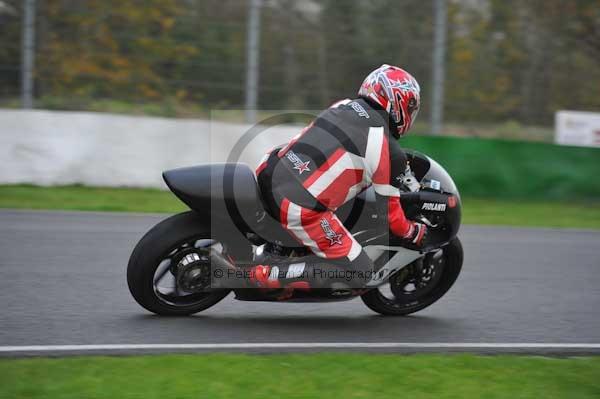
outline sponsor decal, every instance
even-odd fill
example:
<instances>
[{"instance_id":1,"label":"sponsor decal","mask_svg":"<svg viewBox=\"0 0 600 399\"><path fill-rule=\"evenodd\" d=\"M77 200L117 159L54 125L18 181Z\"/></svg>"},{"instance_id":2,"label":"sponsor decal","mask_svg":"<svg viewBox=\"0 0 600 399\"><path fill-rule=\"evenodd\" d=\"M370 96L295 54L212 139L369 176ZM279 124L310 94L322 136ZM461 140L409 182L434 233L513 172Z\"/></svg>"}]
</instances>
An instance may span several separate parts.
<instances>
[{"instance_id":1,"label":"sponsor decal","mask_svg":"<svg viewBox=\"0 0 600 399\"><path fill-rule=\"evenodd\" d=\"M457 203L456 198L455 196L450 196L448 199L448 205L450 208L454 208L455 207Z\"/></svg>"},{"instance_id":2,"label":"sponsor decal","mask_svg":"<svg viewBox=\"0 0 600 399\"><path fill-rule=\"evenodd\" d=\"M371 118L370 117L366 110L360 104L356 102L351 102L350 105L358 114L358 115L367 119Z\"/></svg>"},{"instance_id":3,"label":"sponsor decal","mask_svg":"<svg viewBox=\"0 0 600 399\"><path fill-rule=\"evenodd\" d=\"M279 276L279 267L277 266L273 266L271 269L268 279L272 281L278 280Z\"/></svg>"},{"instance_id":4,"label":"sponsor decal","mask_svg":"<svg viewBox=\"0 0 600 399\"><path fill-rule=\"evenodd\" d=\"M352 295L352 291L348 289L349 290L336 290L331 292L331 295L334 296L339 297L344 296L348 296Z\"/></svg>"},{"instance_id":5,"label":"sponsor decal","mask_svg":"<svg viewBox=\"0 0 600 399\"><path fill-rule=\"evenodd\" d=\"M441 185L439 181L435 180L430 180L430 185L431 189L440 191L439 190L441 189Z\"/></svg>"},{"instance_id":6,"label":"sponsor decal","mask_svg":"<svg viewBox=\"0 0 600 399\"><path fill-rule=\"evenodd\" d=\"M293 168L298 171L301 176L305 171L309 171L310 173L310 169L309 167L310 161L305 161L307 162L302 161L297 154L290 150L285 155L288 160L293 164Z\"/></svg>"},{"instance_id":7,"label":"sponsor decal","mask_svg":"<svg viewBox=\"0 0 600 399\"><path fill-rule=\"evenodd\" d=\"M401 82L399 82L393 81L391 86L399 88L400 90L403 94L408 94L406 93L411 92L417 95L419 95L420 91L420 88L417 82L413 79L406 79Z\"/></svg>"},{"instance_id":8,"label":"sponsor decal","mask_svg":"<svg viewBox=\"0 0 600 399\"><path fill-rule=\"evenodd\" d=\"M427 202L423 204L422 209L423 210L425 210L443 212L446 210L446 204L440 203L433 203Z\"/></svg>"},{"instance_id":9,"label":"sponsor decal","mask_svg":"<svg viewBox=\"0 0 600 399\"><path fill-rule=\"evenodd\" d=\"M290 264L288 268L288 270L286 274L286 278L297 278L301 277L304 271L305 267L305 263L296 263L294 264Z\"/></svg>"},{"instance_id":10,"label":"sponsor decal","mask_svg":"<svg viewBox=\"0 0 600 399\"><path fill-rule=\"evenodd\" d=\"M320 220L320 224L324 232L326 237L330 242L330 246L337 245L342 245L342 240L343 236L342 234L338 234L331 226L328 220L324 218Z\"/></svg>"}]
</instances>

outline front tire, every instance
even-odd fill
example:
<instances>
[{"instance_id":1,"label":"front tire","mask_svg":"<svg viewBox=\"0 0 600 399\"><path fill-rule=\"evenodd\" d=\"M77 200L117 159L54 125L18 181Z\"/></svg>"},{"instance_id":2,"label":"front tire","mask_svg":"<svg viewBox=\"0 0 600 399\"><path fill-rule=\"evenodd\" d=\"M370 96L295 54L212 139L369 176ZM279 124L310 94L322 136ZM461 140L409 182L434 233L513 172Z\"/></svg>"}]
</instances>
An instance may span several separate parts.
<instances>
[{"instance_id":1,"label":"front tire","mask_svg":"<svg viewBox=\"0 0 600 399\"><path fill-rule=\"evenodd\" d=\"M211 240L210 232L206 225L195 212L185 212L168 218L159 223L146 233L136 246L131 255L127 270L127 279L130 292L136 301L144 308L159 315L175 316L190 315L204 310L216 304L228 295L229 290L223 290L204 293L191 293L180 298L161 294L156 285L156 274L159 267L171 267L166 263L175 256L180 249L187 250L194 247L194 243Z\"/></svg>"},{"instance_id":2,"label":"front tire","mask_svg":"<svg viewBox=\"0 0 600 399\"><path fill-rule=\"evenodd\" d=\"M463 262L463 250L462 245L459 239L455 238L447 245L442 248L441 260L443 259L443 266L435 278L433 287L425 287L421 293L417 291L403 295L401 289L396 289L396 294L391 298L387 296L378 288L373 289L361 296L364 303L372 310L384 315L402 316L417 312L431 305L441 298L453 285L461 271ZM405 268L403 268L390 278L391 283L393 278L402 273ZM403 279L403 283L409 280Z\"/></svg>"}]
</instances>

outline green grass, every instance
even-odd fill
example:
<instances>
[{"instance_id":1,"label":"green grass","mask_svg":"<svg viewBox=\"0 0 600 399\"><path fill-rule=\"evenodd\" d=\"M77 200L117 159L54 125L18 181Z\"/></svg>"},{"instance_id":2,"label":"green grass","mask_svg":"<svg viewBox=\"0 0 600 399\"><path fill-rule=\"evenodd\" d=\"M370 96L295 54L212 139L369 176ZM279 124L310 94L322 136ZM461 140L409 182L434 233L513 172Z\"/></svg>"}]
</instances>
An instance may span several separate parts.
<instances>
[{"instance_id":1,"label":"green grass","mask_svg":"<svg viewBox=\"0 0 600 399\"><path fill-rule=\"evenodd\" d=\"M109 188L74 186L44 187L26 185L1 185L0 190L0 208L35 209L65 210L102 211L152 212L176 213L188 209L171 192L151 189Z\"/></svg>"},{"instance_id":2,"label":"green grass","mask_svg":"<svg viewBox=\"0 0 600 399\"><path fill-rule=\"evenodd\" d=\"M582 202L568 203L529 200L525 201L513 200L501 200L473 198L463 198L463 223L468 224L497 225L539 227L578 228L600 229L600 202L586 203Z\"/></svg>"},{"instance_id":3,"label":"green grass","mask_svg":"<svg viewBox=\"0 0 600 399\"><path fill-rule=\"evenodd\" d=\"M376 355L354 354L260 355L211 354L207 355L174 355L127 357L87 357L73 358L0 360L0 398L145 398L277 398L284 397L307 398L437 398L487 398L546 398L600 398L600 358L551 358L510 356L438 355Z\"/></svg>"},{"instance_id":4,"label":"green grass","mask_svg":"<svg viewBox=\"0 0 600 399\"><path fill-rule=\"evenodd\" d=\"M148 189L116 188L99 188L78 186L46 187L23 185L0 185L0 208L67 210L102 211L153 212L176 213L188 209L170 192ZM467 197L463 199L463 222L469 224L478 224L524 226L585 228L600 229L600 202L583 202L569 203L546 201L498 200Z\"/></svg>"}]
</instances>

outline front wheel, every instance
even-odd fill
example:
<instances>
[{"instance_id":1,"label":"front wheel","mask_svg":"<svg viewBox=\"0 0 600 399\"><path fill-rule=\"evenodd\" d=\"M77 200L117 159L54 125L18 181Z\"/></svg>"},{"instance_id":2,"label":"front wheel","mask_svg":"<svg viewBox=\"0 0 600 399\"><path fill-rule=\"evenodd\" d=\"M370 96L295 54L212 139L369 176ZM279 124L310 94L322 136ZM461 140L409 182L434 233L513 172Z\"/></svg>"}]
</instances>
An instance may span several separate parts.
<instances>
[{"instance_id":1,"label":"front wheel","mask_svg":"<svg viewBox=\"0 0 600 399\"><path fill-rule=\"evenodd\" d=\"M422 310L439 300L452 286L460 273L463 262L463 250L460 240L456 237L447 245L434 252L429 253L411 264L401 269L389 278L389 283L377 288L373 289L361 296L364 303L372 310L384 315L407 315Z\"/></svg>"},{"instance_id":2,"label":"front wheel","mask_svg":"<svg viewBox=\"0 0 600 399\"><path fill-rule=\"evenodd\" d=\"M127 280L130 291L135 300L144 308L156 314L173 316L194 314L212 306L227 296L230 291L226 290L207 292L188 292L178 283L175 268L180 260L188 254L207 250L209 247L221 252L225 249L222 244L210 237L210 233L198 215L193 212L185 212L171 217L154 226L140 241L136 246L130 258L127 270Z\"/></svg>"}]
</instances>

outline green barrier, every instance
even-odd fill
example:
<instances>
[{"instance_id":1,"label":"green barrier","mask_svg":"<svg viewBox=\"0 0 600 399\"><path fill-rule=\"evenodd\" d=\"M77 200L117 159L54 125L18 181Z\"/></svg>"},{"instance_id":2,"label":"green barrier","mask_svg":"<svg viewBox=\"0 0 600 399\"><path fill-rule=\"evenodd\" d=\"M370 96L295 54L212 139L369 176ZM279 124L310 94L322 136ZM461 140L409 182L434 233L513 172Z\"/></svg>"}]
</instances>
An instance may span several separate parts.
<instances>
[{"instance_id":1,"label":"green barrier","mask_svg":"<svg viewBox=\"0 0 600 399\"><path fill-rule=\"evenodd\" d=\"M429 155L443 165L453 177L462 195L467 196L515 199L584 200L598 200L600 196L600 149L562 146L545 143L469 138L419 136L410 136L399 141L404 148L411 148Z\"/></svg>"}]
</instances>

